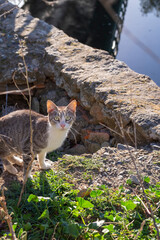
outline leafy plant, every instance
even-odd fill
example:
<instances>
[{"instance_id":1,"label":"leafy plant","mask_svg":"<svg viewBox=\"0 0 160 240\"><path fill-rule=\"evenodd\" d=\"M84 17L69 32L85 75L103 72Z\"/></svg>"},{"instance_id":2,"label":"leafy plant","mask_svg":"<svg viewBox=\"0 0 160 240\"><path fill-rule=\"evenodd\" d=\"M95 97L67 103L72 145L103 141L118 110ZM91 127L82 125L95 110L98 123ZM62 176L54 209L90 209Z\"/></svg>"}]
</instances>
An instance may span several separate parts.
<instances>
[{"instance_id":1,"label":"leafy plant","mask_svg":"<svg viewBox=\"0 0 160 240\"><path fill-rule=\"evenodd\" d=\"M20 207L17 207L17 201L21 188L20 184L14 183L5 194L9 213L12 214L13 227L19 240L27 238L31 240L35 240L42 239L42 240L55 238L63 240L68 239L92 239L96 240L111 239L134 239L137 235L137 239L156 239L156 233L152 219L147 211L147 205L142 194L137 195L125 186L121 186L116 189L110 189L103 185L94 188L89 195L82 197L77 196L78 192L73 183L71 185L71 177L69 174L55 173L51 170L43 173L36 173L33 180L27 181L25 193L23 194ZM154 186L150 185L145 191L152 207L157 225L160 226L160 211L159 207L160 197L160 183ZM6 225L0 232L0 236L2 239L6 239ZM144 181L149 182L149 178L145 176ZM85 162L84 158L80 158L80 162Z\"/></svg>"}]
</instances>

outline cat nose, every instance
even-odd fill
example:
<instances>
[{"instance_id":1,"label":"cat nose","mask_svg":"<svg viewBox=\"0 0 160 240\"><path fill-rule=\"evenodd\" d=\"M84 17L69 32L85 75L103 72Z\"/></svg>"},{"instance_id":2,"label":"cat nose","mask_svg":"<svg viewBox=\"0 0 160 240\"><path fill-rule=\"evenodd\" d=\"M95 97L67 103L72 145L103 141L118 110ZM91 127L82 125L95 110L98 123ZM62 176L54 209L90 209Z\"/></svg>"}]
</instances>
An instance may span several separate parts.
<instances>
[{"instance_id":1,"label":"cat nose","mask_svg":"<svg viewBox=\"0 0 160 240\"><path fill-rule=\"evenodd\" d=\"M66 124L62 123L60 125L63 130L65 126L65 125Z\"/></svg>"}]
</instances>

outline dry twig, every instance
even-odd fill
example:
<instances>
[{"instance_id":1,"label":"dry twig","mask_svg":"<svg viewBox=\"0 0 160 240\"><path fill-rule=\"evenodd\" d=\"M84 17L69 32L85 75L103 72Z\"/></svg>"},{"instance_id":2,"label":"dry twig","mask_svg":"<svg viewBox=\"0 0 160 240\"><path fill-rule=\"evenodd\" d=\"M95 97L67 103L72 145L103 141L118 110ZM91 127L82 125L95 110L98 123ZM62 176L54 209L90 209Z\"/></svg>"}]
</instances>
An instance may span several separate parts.
<instances>
[{"instance_id":1,"label":"dry twig","mask_svg":"<svg viewBox=\"0 0 160 240\"><path fill-rule=\"evenodd\" d=\"M145 193L145 189L144 186L143 181L139 172L138 168L137 168L135 159L132 153L131 152L131 151L128 144L124 133L124 129L119 122L114 112L113 114L114 116L118 126L119 126L120 131L122 136L123 136L124 141L127 147L128 152L130 156L132 162L136 171L138 179L140 183L141 189L142 187L142 192L147 205L148 209L150 213L150 215L153 220L154 226L157 232L157 240L160 240L159 229L156 223L154 215L148 199ZM137 145L136 143L135 145Z\"/></svg>"},{"instance_id":2,"label":"dry twig","mask_svg":"<svg viewBox=\"0 0 160 240\"><path fill-rule=\"evenodd\" d=\"M6 207L6 202L4 193L4 189L2 189L2 197L0 197L0 204L2 208L2 211L0 208L1 212L0 210L0 215L6 220L9 228L9 232L10 230L12 240L16 240L17 239L14 231L12 225L12 219L8 212L7 205Z\"/></svg>"},{"instance_id":3,"label":"dry twig","mask_svg":"<svg viewBox=\"0 0 160 240\"><path fill-rule=\"evenodd\" d=\"M155 228L157 232L157 240L160 240L159 231L158 226L157 226L153 212L148 199L145 193L145 190L142 178L137 167L135 159L129 147L127 140L126 141L125 131L123 127L122 121L120 121L118 120L116 115L115 112L112 112L113 115L119 128L120 132L119 134L117 131L113 130L105 125L106 124L98 123L101 124L103 126L104 126L110 130L123 138L125 144L126 144L129 155L132 162L136 171L138 179L139 180L143 195L144 198L146 202L147 206L144 203L141 199L140 199L143 205L147 212L151 217L153 219L153 223ZM135 135L135 148L137 148L137 140ZM135 128L135 123L133 123L133 127ZM136 134L136 129L134 129L134 133Z\"/></svg>"},{"instance_id":4,"label":"dry twig","mask_svg":"<svg viewBox=\"0 0 160 240\"><path fill-rule=\"evenodd\" d=\"M20 195L17 206L19 206L20 203L24 192L26 182L27 182L28 175L30 170L30 168L34 160L35 156L34 157L33 146L33 132L32 125L31 108L31 96L29 84L28 77L28 70L26 62L24 56L22 46L23 48L24 42L20 42L21 48L21 55L25 68L25 74L23 74L26 80L26 82L28 90L29 96L29 101L26 97L24 98L28 100L27 101L29 107L30 115L29 113L30 127L30 146L31 160L27 168L27 169L24 181L23 180L23 184ZM24 95L23 92L22 95Z\"/></svg>"},{"instance_id":5,"label":"dry twig","mask_svg":"<svg viewBox=\"0 0 160 240\"><path fill-rule=\"evenodd\" d=\"M18 90L14 90L2 92L0 92L0 95L13 94L18 93L22 93L28 91L28 89L28 88L23 89L23 90L18 88ZM32 89L36 88L36 85L31 87L30 86L29 90L33 90ZM15 83L15 82L13 79L14 83Z\"/></svg>"},{"instance_id":6,"label":"dry twig","mask_svg":"<svg viewBox=\"0 0 160 240\"><path fill-rule=\"evenodd\" d=\"M146 220L142 220L144 221L141 223L141 226L137 234L134 239L135 240L137 239L140 233L141 233L146 222Z\"/></svg>"},{"instance_id":7,"label":"dry twig","mask_svg":"<svg viewBox=\"0 0 160 240\"><path fill-rule=\"evenodd\" d=\"M0 18L7 15L7 14L11 13L14 9L19 8L16 6L11 9L7 11L0 15Z\"/></svg>"},{"instance_id":8,"label":"dry twig","mask_svg":"<svg viewBox=\"0 0 160 240\"><path fill-rule=\"evenodd\" d=\"M54 237L56 230L56 229L59 224L59 222L57 222L56 226L55 224L54 232L53 232L51 240L56 240L56 238Z\"/></svg>"}]
</instances>

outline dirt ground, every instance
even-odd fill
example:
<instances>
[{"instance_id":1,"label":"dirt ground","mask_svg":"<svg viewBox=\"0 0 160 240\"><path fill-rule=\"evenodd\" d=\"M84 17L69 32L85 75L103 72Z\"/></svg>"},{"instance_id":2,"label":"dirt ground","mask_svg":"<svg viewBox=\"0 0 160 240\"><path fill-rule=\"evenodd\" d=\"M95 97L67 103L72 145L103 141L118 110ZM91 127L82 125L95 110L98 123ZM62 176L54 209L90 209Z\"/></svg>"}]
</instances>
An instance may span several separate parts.
<instances>
[{"instance_id":1,"label":"dirt ground","mask_svg":"<svg viewBox=\"0 0 160 240\"><path fill-rule=\"evenodd\" d=\"M99 149L99 151L93 154L86 154L79 156L64 155L56 161L52 162L52 168L57 174L63 171L66 175L69 174L73 177L69 181L74 184L74 187L80 190L87 188L91 188L95 186L103 184L115 188L122 184L126 184L127 179L131 179L134 184L138 185L139 183L136 170L135 165L139 173L142 177L147 176L150 178L150 184L155 184L160 181L160 151L147 148L136 149L131 147L128 151L127 147L122 149L107 147ZM23 182L23 167L16 166L19 173L15 176L5 171L1 174L0 179L0 187L5 186L7 189L14 180L21 183ZM35 160L33 164L32 171L33 176L35 172L40 171L38 162Z\"/></svg>"}]
</instances>

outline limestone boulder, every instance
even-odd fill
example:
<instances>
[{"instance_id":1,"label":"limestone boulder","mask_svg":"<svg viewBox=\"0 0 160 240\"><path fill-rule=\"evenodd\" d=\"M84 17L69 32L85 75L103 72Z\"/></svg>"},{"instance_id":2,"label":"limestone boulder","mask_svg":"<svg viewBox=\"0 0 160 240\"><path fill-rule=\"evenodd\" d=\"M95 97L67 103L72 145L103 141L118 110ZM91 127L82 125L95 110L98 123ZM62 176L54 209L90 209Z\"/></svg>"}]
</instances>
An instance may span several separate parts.
<instances>
[{"instance_id":1,"label":"limestone boulder","mask_svg":"<svg viewBox=\"0 0 160 240\"><path fill-rule=\"evenodd\" d=\"M13 84L13 80L20 85L25 83L25 78L23 73L26 71L22 57L22 51L27 66L29 83L32 86L38 83L45 83L49 79L62 89L64 89L70 98L75 98L80 102L81 106L90 113L94 123L103 123L109 129L111 134L116 136L119 141L123 142L124 136L128 142L134 145L135 141L139 144L145 144L154 141L160 141L160 88L147 76L139 74L133 71L124 63L113 58L105 51L94 49L80 43L75 39L69 37L57 28L29 15L28 13L11 4L4 0L0 0L0 85L9 85ZM49 90L54 92L54 89Z\"/></svg>"}]
</instances>

